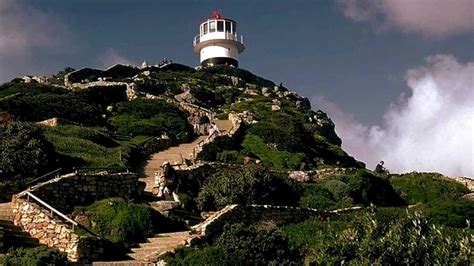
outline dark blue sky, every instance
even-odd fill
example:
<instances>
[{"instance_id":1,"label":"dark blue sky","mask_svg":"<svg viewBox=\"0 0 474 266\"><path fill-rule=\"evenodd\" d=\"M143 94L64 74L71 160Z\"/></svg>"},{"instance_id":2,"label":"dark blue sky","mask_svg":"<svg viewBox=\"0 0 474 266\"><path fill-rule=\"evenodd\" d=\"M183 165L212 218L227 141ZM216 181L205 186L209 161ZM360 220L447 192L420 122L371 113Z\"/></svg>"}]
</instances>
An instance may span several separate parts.
<instances>
[{"instance_id":1,"label":"dark blue sky","mask_svg":"<svg viewBox=\"0 0 474 266\"><path fill-rule=\"evenodd\" d=\"M357 120L367 124L379 124L389 104L397 99L402 92L409 92L404 77L408 69L421 65L427 56L438 54L452 54L462 62L473 60L473 35L462 34L448 38L436 39L424 37L415 33L405 33L395 30L382 30L372 23L358 23L344 16L340 6L333 1L297 0L286 1L270 0L247 1L239 0L214 1L208 0L161 0L157 1L133 0L30 0L26 2L54 17L56 22L63 25L68 34L64 44L67 48L57 49L33 47L33 58L30 63L36 65L35 71L53 73L66 66L76 67L99 66L102 58L111 52L138 64L145 59L150 63L155 63L166 57L194 67L198 64L198 56L192 52L192 39L197 33L199 23L216 9L220 9L225 17L234 18L239 24L239 32L244 35L246 49L240 58L240 67L284 85L308 97L319 95L335 103L343 110L354 115Z\"/></svg>"}]
</instances>

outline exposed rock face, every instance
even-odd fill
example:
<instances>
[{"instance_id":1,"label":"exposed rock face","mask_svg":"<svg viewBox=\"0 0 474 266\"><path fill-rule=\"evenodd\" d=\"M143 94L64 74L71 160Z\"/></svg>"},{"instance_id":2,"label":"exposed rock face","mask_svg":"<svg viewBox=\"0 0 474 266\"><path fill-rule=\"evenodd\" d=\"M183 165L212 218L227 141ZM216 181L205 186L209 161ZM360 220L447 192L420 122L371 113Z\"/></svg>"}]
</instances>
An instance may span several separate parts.
<instances>
[{"instance_id":1,"label":"exposed rock face","mask_svg":"<svg viewBox=\"0 0 474 266\"><path fill-rule=\"evenodd\" d=\"M39 124L51 127L55 127L61 125L73 124L71 123L73 122L68 121L65 119L55 117L53 118L47 119L43 121L37 122L37 124Z\"/></svg>"},{"instance_id":2,"label":"exposed rock face","mask_svg":"<svg viewBox=\"0 0 474 266\"><path fill-rule=\"evenodd\" d=\"M290 178L298 182L308 182L310 179L309 174L304 171L292 171L294 172L290 172L289 177Z\"/></svg>"}]
</instances>

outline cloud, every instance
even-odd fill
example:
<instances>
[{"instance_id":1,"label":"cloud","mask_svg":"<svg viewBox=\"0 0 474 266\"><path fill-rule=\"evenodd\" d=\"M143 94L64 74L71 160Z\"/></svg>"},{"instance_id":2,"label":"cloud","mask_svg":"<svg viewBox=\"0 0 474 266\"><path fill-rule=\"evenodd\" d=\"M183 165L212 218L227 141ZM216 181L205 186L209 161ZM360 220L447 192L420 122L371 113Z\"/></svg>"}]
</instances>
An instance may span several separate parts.
<instances>
[{"instance_id":1,"label":"cloud","mask_svg":"<svg viewBox=\"0 0 474 266\"><path fill-rule=\"evenodd\" d=\"M406 32L420 33L426 37L442 38L466 32L470 32L474 31L474 1L470 0L377 0L338 0L338 3L342 10L345 16L359 22L364 21L372 21L377 24L383 29L388 28L394 28Z\"/></svg>"},{"instance_id":2,"label":"cloud","mask_svg":"<svg viewBox=\"0 0 474 266\"><path fill-rule=\"evenodd\" d=\"M327 111L336 124L336 130L343 140L343 148L360 160L365 161L370 168L375 166L378 161L384 160L389 169L396 172L425 171L435 171L450 175L460 175L474 177L474 62L460 63L451 55L437 55L427 58L425 66L418 67L407 71L406 79L408 87L412 90L410 95L401 94L399 100L389 107L384 115L383 125L371 126L364 125L358 122L349 114L342 111L334 104L320 97L316 97L312 99L315 106Z\"/></svg>"},{"instance_id":3,"label":"cloud","mask_svg":"<svg viewBox=\"0 0 474 266\"><path fill-rule=\"evenodd\" d=\"M116 64L133 65L133 62L129 59L128 59L121 55L115 50L110 48L103 55L98 58L98 65L102 68L106 68Z\"/></svg>"},{"instance_id":4,"label":"cloud","mask_svg":"<svg viewBox=\"0 0 474 266\"><path fill-rule=\"evenodd\" d=\"M67 29L55 16L37 8L26 4L18 0L0 0L0 82L8 80L15 76L22 75L26 72L38 70L38 66L34 66L31 62L34 57L34 53L41 49L49 49L58 51L65 47L65 40L69 39L69 33Z\"/></svg>"}]
</instances>

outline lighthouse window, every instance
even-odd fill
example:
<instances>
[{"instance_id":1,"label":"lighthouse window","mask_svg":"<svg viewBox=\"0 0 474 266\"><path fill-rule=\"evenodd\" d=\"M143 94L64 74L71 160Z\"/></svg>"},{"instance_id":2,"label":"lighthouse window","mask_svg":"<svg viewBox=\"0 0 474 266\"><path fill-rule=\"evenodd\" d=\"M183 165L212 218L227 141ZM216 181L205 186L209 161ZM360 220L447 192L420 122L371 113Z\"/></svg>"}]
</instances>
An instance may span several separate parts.
<instances>
[{"instance_id":1,"label":"lighthouse window","mask_svg":"<svg viewBox=\"0 0 474 266\"><path fill-rule=\"evenodd\" d=\"M222 32L224 31L224 21L217 21L217 31Z\"/></svg>"},{"instance_id":2,"label":"lighthouse window","mask_svg":"<svg viewBox=\"0 0 474 266\"><path fill-rule=\"evenodd\" d=\"M203 34L207 34L208 30L208 23L205 23L203 26Z\"/></svg>"},{"instance_id":3,"label":"lighthouse window","mask_svg":"<svg viewBox=\"0 0 474 266\"><path fill-rule=\"evenodd\" d=\"M209 22L209 32L215 32L216 30L216 21L213 21Z\"/></svg>"},{"instance_id":4,"label":"lighthouse window","mask_svg":"<svg viewBox=\"0 0 474 266\"><path fill-rule=\"evenodd\" d=\"M232 32L231 26L231 22L227 21L225 23L225 31L228 32Z\"/></svg>"},{"instance_id":5,"label":"lighthouse window","mask_svg":"<svg viewBox=\"0 0 474 266\"><path fill-rule=\"evenodd\" d=\"M236 33L237 32L236 27L236 23L232 23L232 30L233 28L232 32Z\"/></svg>"}]
</instances>

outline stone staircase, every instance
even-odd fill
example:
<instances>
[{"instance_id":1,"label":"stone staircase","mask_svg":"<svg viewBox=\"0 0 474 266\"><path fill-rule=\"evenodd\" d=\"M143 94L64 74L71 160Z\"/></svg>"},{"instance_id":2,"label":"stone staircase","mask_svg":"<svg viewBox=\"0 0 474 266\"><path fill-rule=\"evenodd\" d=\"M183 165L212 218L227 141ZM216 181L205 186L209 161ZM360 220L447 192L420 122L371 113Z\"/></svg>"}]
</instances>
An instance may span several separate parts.
<instances>
[{"instance_id":1,"label":"stone staircase","mask_svg":"<svg viewBox=\"0 0 474 266\"><path fill-rule=\"evenodd\" d=\"M0 220L14 221L13 220L14 216L12 208L11 202L6 202L8 203L0 203Z\"/></svg>"},{"instance_id":2,"label":"stone staircase","mask_svg":"<svg viewBox=\"0 0 474 266\"><path fill-rule=\"evenodd\" d=\"M179 245L184 245L193 239L200 236L199 234L192 235L190 231L163 233L149 239L144 243L140 243L137 248L132 248L131 253L127 254L131 260L119 261L94 261L93 265L107 266L118 265L154 265L158 263L159 257L165 253L174 251ZM194 160L196 148L202 143L207 141L208 136L201 136L189 143L184 143L177 146L171 147L163 151L153 154L147 163L144 170L144 174L139 180L146 183L145 194L151 194L155 183L155 172L161 170L161 167L166 160L173 165L178 165L182 164L184 160ZM215 122L222 134L228 134L232 129L234 124L229 120L212 120ZM153 207L153 201L149 203Z\"/></svg>"},{"instance_id":3,"label":"stone staircase","mask_svg":"<svg viewBox=\"0 0 474 266\"><path fill-rule=\"evenodd\" d=\"M178 246L187 244L186 243L193 237L190 231L183 231L181 232L163 233L156 236L152 238L148 238L148 242L139 244L139 247L135 248L132 248L132 252L127 255L136 260L144 260L147 262L151 262L156 263L159 257L165 253L169 252L173 252Z\"/></svg>"},{"instance_id":4,"label":"stone staircase","mask_svg":"<svg viewBox=\"0 0 474 266\"><path fill-rule=\"evenodd\" d=\"M146 183L145 192L151 193L155 183L154 177L154 173L161 170L161 167L165 161L169 161L172 165L181 164L185 160L194 160L194 152L200 143L204 142L209 137L205 136L200 136L192 142L188 143L183 143L177 146L171 147L163 151L153 154L147 163L144 170L144 174L139 180ZM229 120L213 120L216 124L221 132L221 133L225 133L230 132L233 126L232 122Z\"/></svg>"},{"instance_id":5,"label":"stone staircase","mask_svg":"<svg viewBox=\"0 0 474 266\"><path fill-rule=\"evenodd\" d=\"M0 206L0 253L5 252L10 248L15 247L34 247L39 245L38 239L32 237L26 232L22 231L21 227L14 225L13 221L14 215L11 206L11 202L6 203L1 203Z\"/></svg>"},{"instance_id":6,"label":"stone staircase","mask_svg":"<svg viewBox=\"0 0 474 266\"><path fill-rule=\"evenodd\" d=\"M112 261L110 262L104 261L98 262L100 261L93 262L93 265L107 266L118 265L157 265L160 256L168 252L173 252L177 247L181 245L185 245L191 238L197 237L190 234L190 230L181 232L163 233L151 238L148 238L146 243L142 243L137 247L132 249L132 253L126 254L134 260L118 261Z\"/></svg>"},{"instance_id":7,"label":"stone staircase","mask_svg":"<svg viewBox=\"0 0 474 266\"><path fill-rule=\"evenodd\" d=\"M181 164L183 159L185 160L189 160L193 159L193 153L195 148L203 141L208 137L206 136L201 136L197 138L197 139L190 143L184 143L177 146L171 147L163 151L153 154L145 167L144 172L144 176L139 180L146 183L145 192L151 193L155 182L154 173L161 170L161 167L165 161L169 161L172 165L177 164Z\"/></svg>"}]
</instances>

